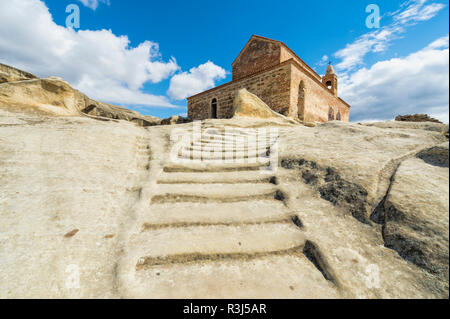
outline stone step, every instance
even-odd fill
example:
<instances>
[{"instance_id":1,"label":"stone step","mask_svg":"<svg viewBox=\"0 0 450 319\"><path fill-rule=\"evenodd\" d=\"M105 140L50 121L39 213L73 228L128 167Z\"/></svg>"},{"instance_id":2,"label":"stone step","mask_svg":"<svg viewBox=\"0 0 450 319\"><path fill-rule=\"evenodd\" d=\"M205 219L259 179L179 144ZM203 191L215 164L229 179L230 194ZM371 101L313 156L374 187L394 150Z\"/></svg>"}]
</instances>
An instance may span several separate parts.
<instances>
[{"instance_id":1,"label":"stone step","mask_svg":"<svg viewBox=\"0 0 450 319\"><path fill-rule=\"evenodd\" d=\"M258 155L253 152L248 153L248 152L239 151L234 153L230 152L208 152L196 153L198 154L184 152L179 154L178 158L184 160L194 160L194 155L196 160L200 160L205 163L216 163L219 161L225 161L225 159L239 161L243 163L254 163L268 160L270 158L265 154Z\"/></svg>"},{"instance_id":2,"label":"stone step","mask_svg":"<svg viewBox=\"0 0 450 319\"><path fill-rule=\"evenodd\" d=\"M173 264L139 267L133 275L133 279L126 281L127 291L132 291L133 295L123 297L142 298L148 298L150 291L153 298L197 299L206 297L217 299L269 299L282 298L307 299L342 298L338 290L330 281L326 280L310 261L302 253L302 248L298 247L291 250L281 251L274 251L261 254L240 255L241 258L233 258L233 255L227 255L222 259L212 259L208 262L188 262Z\"/></svg>"},{"instance_id":3,"label":"stone step","mask_svg":"<svg viewBox=\"0 0 450 319\"><path fill-rule=\"evenodd\" d=\"M191 142L191 145L216 145L233 146L240 147L238 146L244 147L242 146L264 147L273 145L277 140L244 140L240 141L228 140L224 141L216 140L201 139L199 140L195 140Z\"/></svg>"},{"instance_id":4,"label":"stone step","mask_svg":"<svg viewBox=\"0 0 450 319\"><path fill-rule=\"evenodd\" d=\"M223 145L218 146L216 145L203 144L199 145L192 145L182 148L182 152L200 151L198 152L224 152L222 153L228 152L232 153L237 152L242 152L249 153L247 152L253 153L251 152L262 154L266 153L269 148L269 145L265 146L261 144L259 148L258 145L252 146L244 145L232 147L233 146L221 146Z\"/></svg>"},{"instance_id":5,"label":"stone step","mask_svg":"<svg viewBox=\"0 0 450 319\"><path fill-rule=\"evenodd\" d=\"M266 159L263 161L259 161L256 163L206 163L191 161L186 161L182 163L170 163L166 165L163 169L164 172L204 172L208 171L212 172L229 171L248 171L264 169L269 165L270 161Z\"/></svg>"},{"instance_id":6,"label":"stone step","mask_svg":"<svg viewBox=\"0 0 450 319\"><path fill-rule=\"evenodd\" d=\"M275 185L271 184L244 184L161 184L151 198L151 203L195 202L236 202L254 199L275 199L279 195L279 191Z\"/></svg>"},{"instance_id":7,"label":"stone step","mask_svg":"<svg viewBox=\"0 0 450 319\"><path fill-rule=\"evenodd\" d=\"M202 134L200 139L195 139L198 141L207 141L228 142L241 142L256 141L267 142L271 141L272 142L277 140L279 138L276 136L272 137L268 136L240 136L234 135L236 136L228 135L208 135Z\"/></svg>"},{"instance_id":8,"label":"stone step","mask_svg":"<svg viewBox=\"0 0 450 319\"><path fill-rule=\"evenodd\" d=\"M220 184L245 183L274 183L275 177L271 175L262 174L257 171L245 171L237 172L231 171L229 172L220 172L188 173L184 172L166 173L161 174L157 182L159 184L174 184L178 183L189 184L222 183Z\"/></svg>"},{"instance_id":9,"label":"stone step","mask_svg":"<svg viewBox=\"0 0 450 319\"><path fill-rule=\"evenodd\" d=\"M268 223L255 225L224 225L166 228L143 230L131 236L129 244L137 254L135 259L138 266L152 266L189 260L193 262L207 255L228 254L247 254L286 250L296 247L302 247L306 241L304 233L297 228L293 223Z\"/></svg>"},{"instance_id":10,"label":"stone step","mask_svg":"<svg viewBox=\"0 0 450 319\"><path fill-rule=\"evenodd\" d=\"M292 216L288 208L282 202L271 200L250 200L245 202L213 203L192 203L152 204L138 219L138 224L146 225L149 228L157 228L170 225L177 226L193 224L233 224L244 223L253 224L284 220L291 220Z\"/></svg>"}]
</instances>

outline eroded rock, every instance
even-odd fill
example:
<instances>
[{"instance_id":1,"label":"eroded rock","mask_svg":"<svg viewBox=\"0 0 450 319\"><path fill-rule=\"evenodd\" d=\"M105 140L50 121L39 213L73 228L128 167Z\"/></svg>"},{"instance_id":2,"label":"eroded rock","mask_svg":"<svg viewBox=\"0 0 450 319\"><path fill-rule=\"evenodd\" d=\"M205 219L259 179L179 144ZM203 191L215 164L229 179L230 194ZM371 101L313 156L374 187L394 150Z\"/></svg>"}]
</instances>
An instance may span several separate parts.
<instances>
[{"instance_id":1,"label":"eroded rock","mask_svg":"<svg viewBox=\"0 0 450 319\"><path fill-rule=\"evenodd\" d=\"M0 106L9 110L53 116L80 116L87 115L93 118L107 120L124 120L132 122L140 126L148 126L159 125L161 120L155 117L142 115L138 112L110 104L99 102L89 98L84 94L72 88L69 83L58 77L51 77L42 79L23 71L4 65L0 65L0 77L7 79L0 86Z\"/></svg>"},{"instance_id":2,"label":"eroded rock","mask_svg":"<svg viewBox=\"0 0 450 319\"><path fill-rule=\"evenodd\" d=\"M233 118L245 117L263 119L275 119L289 123L295 124L299 123L289 118L274 111L257 96L249 92L245 89L240 89L236 94L234 98L233 105Z\"/></svg>"}]
</instances>

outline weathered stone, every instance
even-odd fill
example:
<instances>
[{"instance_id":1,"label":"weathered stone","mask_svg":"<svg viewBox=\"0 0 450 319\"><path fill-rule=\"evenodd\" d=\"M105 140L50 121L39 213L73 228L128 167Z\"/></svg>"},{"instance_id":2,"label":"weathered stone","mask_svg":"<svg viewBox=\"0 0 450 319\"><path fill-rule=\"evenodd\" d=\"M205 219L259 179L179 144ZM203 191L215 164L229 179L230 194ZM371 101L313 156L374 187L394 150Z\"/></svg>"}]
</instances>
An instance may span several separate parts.
<instances>
[{"instance_id":1,"label":"weathered stone","mask_svg":"<svg viewBox=\"0 0 450 319\"><path fill-rule=\"evenodd\" d=\"M435 285L435 289L448 292L448 285L449 275L448 270L449 250L448 246L449 242L449 197L448 190L449 182L448 159L448 143L439 147L447 151L446 165L443 165L442 153L437 153L435 147L421 153L415 158L407 159L401 163L392 180L392 184L382 208L383 237L386 246L395 250L404 258L435 275L441 279L440 283ZM423 158L423 154L427 154L426 159Z\"/></svg>"},{"instance_id":2,"label":"weathered stone","mask_svg":"<svg viewBox=\"0 0 450 319\"><path fill-rule=\"evenodd\" d=\"M210 162L202 166L203 172L193 171L194 163L177 164L178 171L164 170L172 165L170 135L174 128L184 130L183 137L193 133L189 125L140 128L123 121L96 121L86 118L12 113L1 108L0 113L0 278L0 297L7 298L279 298L448 298L448 292L448 215L448 167L427 164L443 161L414 157L417 153L433 157L437 152L426 150L434 146L445 147L443 134L421 123L409 128L391 123L389 128L334 122L308 128L301 125L279 125L269 119L237 117L229 120L206 120L201 123L206 129L204 140L214 144L220 136L225 142L254 126L279 130L278 148L281 167L269 174L259 173L258 164ZM387 194L386 206L393 204L401 214L388 214L383 233L381 227L367 219L372 208ZM390 188L390 180L397 161L403 161ZM228 149L246 149L246 143L234 145L224 142ZM205 152L203 158L216 160L213 153ZM240 169L224 171L225 165ZM187 139L185 147L194 148Z\"/></svg>"},{"instance_id":3,"label":"weathered stone","mask_svg":"<svg viewBox=\"0 0 450 319\"><path fill-rule=\"evenodd\" d=\"M171 116L171 117L164 119L161 121L161 125L167 125L182 124L191 122L192 121L188 118L187 118L180 116Z\"/></svg>"},{"instance_id":4,"label":"weathered stone","mask_svg":"<svg viewBox=\"0 0 450 319\"><path fill-rule=\"evenodd\" d=\"M245 89L239 90L234 98L233 109L233 118L244 117L265 119L274 118L279 119L292 124L297 124L295 121L271 110L262 100L255 95L250 93Z\"/></svg>"},{"instance_id":5,"label":"weathered stone","mask_svg":"<svg viewBox=\"0 0 450 319\"><path fill-rule=\"evenodd\" d=\"M436 119L432 118L426 114L414 114L412 115L400 115L395 118L395 121L415 122L429 122L442 123L442 122Z\"/></svg>"},{"instance_id":6,"label":"weathered stone","mask_svg":"<svg viewBox=\"0 0 450 319\"><path fill-rule=\"evenodd\" d=\"M38 78L36 76L32 74L15 68L4 64L0 63L0 84L2 83L20 81L34 79Z\"/></svg>"},{"instance_id":7,"label":"weathered stone","mask_svg":"<svg viewBox=\"0 0 450 319\"><path fill-rule=\"evenodd\" d=\"M123 120L130 121L142 126L149 126L160 124L160 119L150 116L144 116L137 112L109 104L96 101L91 99L79 91L72 88L67 82L60 78L56 77L51 77L43 79L34 76L26 72L4 65L0 65L0 71L4 70L8 71L8 81L4 83L0 84L0 107L26 112L45 114L53 116L79 116L84 114L90 116L100 119L104 119Z\"/></svg>"}]
</instances>

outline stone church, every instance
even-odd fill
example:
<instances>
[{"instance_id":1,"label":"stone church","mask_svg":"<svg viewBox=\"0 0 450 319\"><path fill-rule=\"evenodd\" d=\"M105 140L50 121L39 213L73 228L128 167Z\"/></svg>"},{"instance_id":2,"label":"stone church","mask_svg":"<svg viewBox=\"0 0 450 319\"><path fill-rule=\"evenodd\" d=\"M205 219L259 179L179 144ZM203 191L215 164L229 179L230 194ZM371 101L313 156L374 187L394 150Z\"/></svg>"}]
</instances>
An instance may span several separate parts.
<instances>
[{"instance_id":1,"label":"stone church","mask_svg":"<svg viewBox=\"0 0 450 319\"><path fill-rule=\"evenodd\" d=\"M319 75L282 42L259 36L253 35L232 64L232 81L187 98L188 102L188 116L195 120L211 118L228 118L232 116L234 96L239 89L244 88L261 98L271 109L286 116L308 122L316 121L323 122L334 120L349 121L349 114L350 106L338 96L338 79L331 65L329 65L323 78Z\"/></svg>"}]
</instances>

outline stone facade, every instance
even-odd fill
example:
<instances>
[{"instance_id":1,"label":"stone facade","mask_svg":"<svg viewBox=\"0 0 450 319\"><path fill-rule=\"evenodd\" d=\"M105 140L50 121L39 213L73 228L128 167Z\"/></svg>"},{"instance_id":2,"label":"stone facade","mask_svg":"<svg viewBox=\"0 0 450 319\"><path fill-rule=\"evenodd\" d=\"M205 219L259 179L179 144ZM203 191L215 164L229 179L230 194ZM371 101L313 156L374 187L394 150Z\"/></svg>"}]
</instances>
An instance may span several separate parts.
<instances>
[{"instance_id":1,"label":"stone facade","mask_svg":"<svg viewBox=\"0 0 450 319\"><path fill-rule=\"evenodd\" d=\"M327 74L322 78L285 45L281 42L253 35L232 65L233 71L232 81L188 98L188 115L191 119L198 120L209 118L231 118L233 109L233 99L239 89L244 88L261 98L270 108L281 114L307 122L315 121L324 122L331 120L349 121L349 114L350 106L337 96L337 77L330 65L327 70Z\"/></svg>"}]
</instances>

